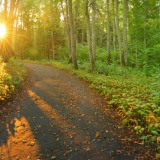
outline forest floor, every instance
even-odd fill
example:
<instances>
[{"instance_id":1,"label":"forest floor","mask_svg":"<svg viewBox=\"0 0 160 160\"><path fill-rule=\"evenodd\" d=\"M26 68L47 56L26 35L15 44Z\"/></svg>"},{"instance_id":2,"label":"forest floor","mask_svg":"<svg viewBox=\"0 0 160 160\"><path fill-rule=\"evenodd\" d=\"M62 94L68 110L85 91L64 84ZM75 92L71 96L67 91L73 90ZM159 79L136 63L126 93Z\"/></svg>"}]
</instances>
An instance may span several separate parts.
<instances>
[{"instance_id":1,"label":"forest floor","mask_svg":"<svg viewBox=\"0 0 160 160\"><path fill-rule=\"evenodd\" d=\"M154 149L152 146L146 146L139 141L137 136L131 133L129 129L125 129L120 126L122 126L120 118L115 110L107 108L105 101L96 91L88 87L89 85L85 82L78 79L75 75L71 75L63 71L53 67L38 64L24 63L28 70L28 77L25 85L12 100L5 103L0 104L4 108L3 113L4 111L3 117L1 113L0 134L0 160L61 160L153 160L155 156Z\"/></svg>"}]
</instances>

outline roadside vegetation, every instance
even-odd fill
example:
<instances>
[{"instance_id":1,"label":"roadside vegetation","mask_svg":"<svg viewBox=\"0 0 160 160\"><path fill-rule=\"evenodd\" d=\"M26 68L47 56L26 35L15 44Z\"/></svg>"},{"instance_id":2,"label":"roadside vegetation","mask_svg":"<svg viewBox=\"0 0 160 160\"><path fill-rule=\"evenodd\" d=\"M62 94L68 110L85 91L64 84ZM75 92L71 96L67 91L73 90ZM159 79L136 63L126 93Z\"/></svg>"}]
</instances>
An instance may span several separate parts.
<instances>
[{"instance_id":1,"label":"roadside vegetation","mask_svg":"<svg viewBox=\"0 0 160 160\"><path fill-rule=\"evenodd\" d=\"M14 93L17 88L21 86L24 81L26 75L26 71L24 67L21 65L16 65L12 63L7 63L9 64L3 63L1 61L0 66L0 101L3 101L8 98Z\"/></svg>"}]
</instances>

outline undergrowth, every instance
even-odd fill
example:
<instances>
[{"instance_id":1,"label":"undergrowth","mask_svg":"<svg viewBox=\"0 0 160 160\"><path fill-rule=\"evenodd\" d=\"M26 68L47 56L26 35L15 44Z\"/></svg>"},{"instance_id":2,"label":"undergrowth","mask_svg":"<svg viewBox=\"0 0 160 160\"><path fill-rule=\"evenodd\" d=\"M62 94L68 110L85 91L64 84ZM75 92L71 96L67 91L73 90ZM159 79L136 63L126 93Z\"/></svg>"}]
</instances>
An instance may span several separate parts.
<instances>
[{"instance_id":1,"label":"undergrowth","mask_svg":"<svg viewBox=\"0 0 160 160\"><path fill-rule=\"evenodd\" d=\"M3 63L0 63L0 101L2 101L9 97L10 97L10 95L14 92L16 88L20 86L23 82L26 74L26 72L25 68L21 65L15 65L12 63L7 64Z\"/></svg>"}]
</instances>

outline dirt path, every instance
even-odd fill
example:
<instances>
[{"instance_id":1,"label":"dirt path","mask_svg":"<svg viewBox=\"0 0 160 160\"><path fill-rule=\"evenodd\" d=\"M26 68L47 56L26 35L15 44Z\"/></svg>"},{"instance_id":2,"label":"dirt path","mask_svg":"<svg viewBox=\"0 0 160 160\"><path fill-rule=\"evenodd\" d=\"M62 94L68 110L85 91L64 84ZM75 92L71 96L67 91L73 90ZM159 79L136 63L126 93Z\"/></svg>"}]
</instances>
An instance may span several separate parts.
<instances>
[{"instance_id":1,"label":"dirt path","mask_svg":"<svg viewBox=\"0 0 160 160\"><path fill-rule=\"evenodd\" d=\"M114 159L116 160L153 159L152 154L146 152L147 149L141 144L138 143L134 136L131 135L128 131L121 128L121 124L117 120L116 114L112 111L108 110L102 98L97 93L92 90L83 82L74 76L68 74L63 71L47 66L35 64L25 64L31 73L31 84L29 88L27 88L23 94L23 99L16 101L9 106L17 109L7 119L6 123L1 124L0 131L0 160L50 160L54 159L59 160L110 160Z\"/></svg>"}]
</instances>

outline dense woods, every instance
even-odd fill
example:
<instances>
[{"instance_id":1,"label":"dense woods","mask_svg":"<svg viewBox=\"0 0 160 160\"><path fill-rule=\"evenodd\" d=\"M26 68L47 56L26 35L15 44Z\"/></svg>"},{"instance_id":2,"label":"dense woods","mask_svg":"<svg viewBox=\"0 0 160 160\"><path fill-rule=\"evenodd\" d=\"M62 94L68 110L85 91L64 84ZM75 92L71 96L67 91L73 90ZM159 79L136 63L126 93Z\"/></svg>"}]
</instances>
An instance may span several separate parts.
<instances>
[{"instance_id":1,"label":"dense woods","mask_svg":"<svg viewBox=\"0 0 160 160\"><path fill-rule=\"evenodd\" d=\"M122 116L124 125L132 126L133 130L139 134L145 133L147 136L142 137L143 140L151 139L159 143L160 127L160 81L159 83L160 75L160 4L159 0L33 0L0 0L0 23L6 24L7 32L7 36L0 39L0 54L2 61L7 62L11 59L32 60L42 60L48 63L52 60L62 62L66 65L60 68L67 69L68 64L78 71L73 72L90 83L92 87L97 89L105 96L109 106L116 107L120 110L119 114ZM86 74L82 73L80 69L91 72Z\"/></svg>"},{"instance_id":2,"label":"dense woods","mask_svg":"<svg viewBox=\"0 0 160 160\"><path fill-rule=\"evenodd\" d=\"M69 62L74 64L74 68L78 68L78 64L89 62L92 69L96 69L96 64L101 62L107 64L116 63L122 66L143 67L147 65L152 66L159 65L160 57L159 51L160 49L160 27L160 4L158 0L147 0L143 1L139 0L102 0L98 1L94 0L85 0L81 1L75 0L63 0L59 1L53 0L46 0L48 1L38 0L33 1L29 0L22 1L18 0L11 1L9 0L1 1L0 2L1 22L5 23L7 27L8 35L3 45L8 45L8 51L3 55L4 61L8 61L7 59L12 56L23 59L49 59L68 60ZM85 48L85 53L81 50Z\"/></svg>"}]
</instances>

